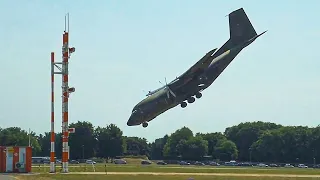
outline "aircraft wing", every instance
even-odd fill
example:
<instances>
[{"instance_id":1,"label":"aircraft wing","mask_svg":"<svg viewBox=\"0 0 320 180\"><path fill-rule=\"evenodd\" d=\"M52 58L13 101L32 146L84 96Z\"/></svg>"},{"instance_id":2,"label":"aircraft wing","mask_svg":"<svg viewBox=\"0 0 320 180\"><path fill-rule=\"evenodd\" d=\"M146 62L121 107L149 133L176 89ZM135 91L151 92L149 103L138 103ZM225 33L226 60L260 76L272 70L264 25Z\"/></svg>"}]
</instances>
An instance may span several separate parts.
<instances>
[{"instance_id":1,"label":"aircraft wing","mask_svg":"<svg viewBox=\"0 0 320 180\"><path fill-rule=\"evenodd\" d=\"M161 89L167 87L165 86L169 86L171 88L176 89L180 87L191 80L195 77L200 74L209 66L213 59L212 54L218 49L216 48L210 51L191 67L184 73L169 83L164 86L157 89L153 91L149 91L146 95L147 96L151 95L155 93Z\"/></svg>"},{"instance_id":2,"label":"aircraft wing","mask_svg":"<svg viewBox=\"0 0 320 180\"><path fill-rule=\"evenodd\" d=\"M184 73L168 84L169 85L170 85L179 81L182 81L182 85L183 84L187 82L203 72L210 64L212 62L213 58L211 55L218 49L216 48L210 51L191 67Z\"/></svg>"}]
</instances>

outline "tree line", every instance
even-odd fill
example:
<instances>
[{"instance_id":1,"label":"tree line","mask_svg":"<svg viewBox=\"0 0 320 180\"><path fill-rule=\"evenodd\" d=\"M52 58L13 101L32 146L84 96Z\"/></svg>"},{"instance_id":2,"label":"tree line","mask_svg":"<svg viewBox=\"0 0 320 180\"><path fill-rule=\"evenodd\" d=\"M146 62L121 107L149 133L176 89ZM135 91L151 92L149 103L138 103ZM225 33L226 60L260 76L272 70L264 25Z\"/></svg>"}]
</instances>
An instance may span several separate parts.
<instances>
[{"instance_id":1,"label":"tree line","mask_svg":"<svg viewBox=\"0 0 320 180\"><path fill-rule=\"evenodd\" d=\"M171 134L157 139L153 142L149 142L144 138L123 136L122 130L114 124L110 124L105 127L95 127L89 122L81 121L69 125L76 129L75 133L69 135L70 159L87 159L92 157L105 158L114 158L119 156L138 155L146 155L149 159L162 160L199 160L208 159L224 161L234 160L250 162L299 163L313 163L319 158L320 146L320 126L316 127L298 126L284 126L274 123L257 121L242 123L225 129L224 133L217 132L209 133L194 133L187 127L182 127ZM33 132L30 133L18 127L9 127L11 128L0 129L0 145L5 146L28 146L30 136L30 142L33 148L33 156L49 156L50 152L50 132L38 135ZM62 148L61 133L56 133L56 144L55 149L57 158L61 158Z\"/></svg>"}]
</instances>

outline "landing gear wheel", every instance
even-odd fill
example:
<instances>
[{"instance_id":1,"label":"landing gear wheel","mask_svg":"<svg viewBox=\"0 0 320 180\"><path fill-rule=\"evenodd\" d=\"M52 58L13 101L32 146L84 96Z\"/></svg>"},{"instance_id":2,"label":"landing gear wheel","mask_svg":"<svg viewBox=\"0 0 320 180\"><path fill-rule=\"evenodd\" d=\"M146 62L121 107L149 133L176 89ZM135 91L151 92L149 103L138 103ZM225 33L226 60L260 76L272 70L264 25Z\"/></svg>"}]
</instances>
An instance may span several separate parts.
<instances>
[{"instance_id":1,"label":"landing gear wheel","mask_svg":"<svg viewBox=\"0 0 320 180\"><path fill-rule=\"evenodd\" d=\"M141 125L145 128L149 125L147 124L149 123L145 122Z\"/></svg>"},{"instance_id":2,"label":"landing gear wheel","mask_svg":"<svg viewBox=\"0 0 320 180\"><path fill-rule=\"evenodd\" d=\"M180 104L182 108L185 108L187 105L187 103L185 102L183 102Z\"/></svg>"},{"instance_id":3,"label":"landing gear wheel","mask_svg":"<svg viewBox=\"0 0 320 180\"><path fill-rule=\"evenodd\" d=\"M195 98L199 98L198 99L202 97L202 95L199 91L195 96L197 97Z\"/></svg>"},{"instance_id":4,"label":"landing gear wheel","mask_svg":"<svg viewBox=\"0 0 320 180\"><path fill-rule=\"evenodd\" d=\"M187 99L188 103L192 103L195 102L195 98L194 97L190 97Z\"/></svg>"}]
</instances>

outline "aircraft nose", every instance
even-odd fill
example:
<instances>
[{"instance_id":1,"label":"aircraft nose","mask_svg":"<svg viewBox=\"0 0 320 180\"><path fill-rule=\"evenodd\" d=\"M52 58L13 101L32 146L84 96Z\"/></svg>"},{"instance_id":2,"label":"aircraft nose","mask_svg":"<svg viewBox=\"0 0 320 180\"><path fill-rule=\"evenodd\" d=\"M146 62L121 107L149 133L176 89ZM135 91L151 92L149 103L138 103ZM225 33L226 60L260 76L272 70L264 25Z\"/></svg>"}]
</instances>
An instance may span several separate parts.
<instances>
[{"instance_id":1,"label":"aircraft nose","mask_svg":"<svg viewBox=\"0 0 320 180\"><path fill-rule=\"evenodd\" d=\"M127 122L128 127L129 126L133 126L138 124L137 120L138 122L138 114L134 113L132 114L131 115L128 121Z\"/></svg>"},{"instance_id":2,"label":"aircraft nose","mask_svg":"<svg viewBox=\"0 0 320 180\"><path fill-rule=\"evenodd\" d=\"M132 126L132 123L130 122L130 118L127 122L128 127L129 126Z\"/></svg>"},{"instance_id":3,"label":"aircraft nose","mask_svg":"<svg viewBox=\"0 0 320 180\"><path fill-rule=\"evenodd\" d=\"M133 119L132 114L127 122L128 127L129 126L132 126L133 125L132 121L133 123Z\"/></svg>"}]
</instances>

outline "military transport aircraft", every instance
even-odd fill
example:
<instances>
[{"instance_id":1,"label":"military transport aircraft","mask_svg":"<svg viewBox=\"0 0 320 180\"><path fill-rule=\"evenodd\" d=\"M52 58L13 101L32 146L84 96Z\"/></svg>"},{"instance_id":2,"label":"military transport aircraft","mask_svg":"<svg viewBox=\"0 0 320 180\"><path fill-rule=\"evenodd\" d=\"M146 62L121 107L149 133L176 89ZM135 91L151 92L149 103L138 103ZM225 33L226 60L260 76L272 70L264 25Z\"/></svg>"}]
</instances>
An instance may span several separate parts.
<instances>
[{"instance_id":1,"label":"military transport aircraft","mask_svg":"<svg viewBox=\"0 0 320 180\"><path fill-rule=\"evenodd\" d=\"M147 127L149 122L162 113L180 104L182 108L186 107L187 103L192 103L196 100L193 96L200 99L202 96L201 92L212 84L215 80L231 62L240 52L244 48L253 42L257 38L266 32L266 31L258 35L253 27L244 10L241 8L234 11L229 14L229 25L230 37L228 41L217 51L214 49L210 51L195 64L184 73L169 83L158 89L153 91L149 91L146 98L141 101L133 108L132 113L127 123L128 126L133 126L142 124L143 127Z\"/></svg>"}]
</instances>

